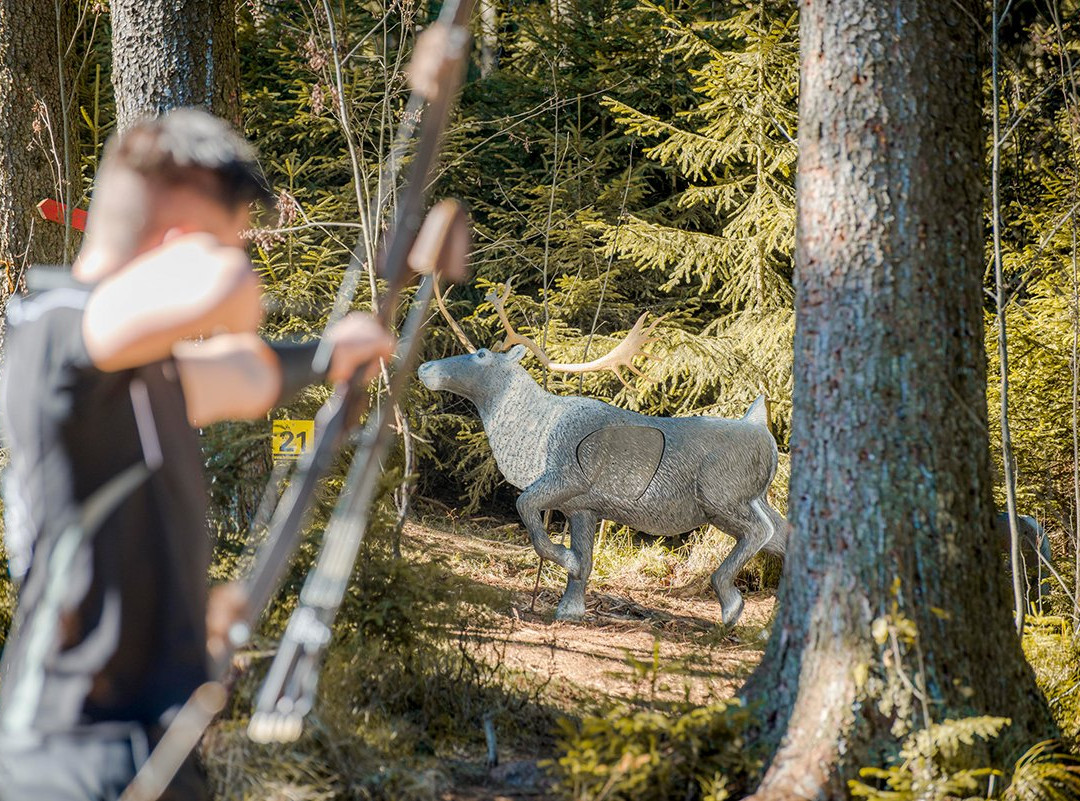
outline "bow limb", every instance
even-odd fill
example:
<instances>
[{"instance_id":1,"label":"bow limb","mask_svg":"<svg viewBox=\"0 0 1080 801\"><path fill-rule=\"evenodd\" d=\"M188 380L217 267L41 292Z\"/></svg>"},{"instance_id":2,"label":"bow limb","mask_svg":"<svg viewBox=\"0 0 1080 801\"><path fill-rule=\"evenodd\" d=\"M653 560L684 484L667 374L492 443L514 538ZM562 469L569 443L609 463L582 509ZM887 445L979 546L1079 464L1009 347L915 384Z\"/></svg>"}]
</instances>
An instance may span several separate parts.
<instances>
[{"instance_id":1,"label":"bow limb","mask_svg":"<svg viewBox=\"0 0 1080 801\"><path fill-rule=\"evenodd\" d=\"M389 156L386 180L380 179L380 187L394 184L406 149L419 129L419 136L406 185L399 195L390 242L380 272L387 282L387 290L378 303L380 321L391 329L400 293L412 275L407 260L422 221L426 190L430 184L440 143L447 126L451 105L463 78L463 69L468 53L468 22L474 0L447 0L436 23L450 32L439 39L428 39L421 49L422 69L410 72L416 84L434 95L430 100L418 89L413 90ZM315 450L298 464L297 473L270 519L270 533L247 580L253 619L236 630L234 647L244 642L281 579L304 523L306 507L319 479L328 469L349 427L345 422L356 420L368 395L354 382L336 387L329 402L316 417L317 439ZM366 262L362 237L352 252L327 324L328 329L345 315L352 306ZM326 372L333 347L324 334L312 363L317 372ZM380 213L389 196L388 192L376 199L376 210ZM329 440L325 449L321 448L323 440Z\"/></svg>"},{"instance_id":2,"label":"bow limb","mask_svg":"<svg viewBox=\"0 0 1080 801\"><path fill-rule=\"evenodd\" d=\"M407 390L420 350L422 330L429 318L429 310L439 273L462 281L470 247L468 217L461 203L445 200L430 211L408 256L411 267L424 275L410 306L395 355L387 399L369 414L348 475L326 529L323 544L313 570L308 575L300 594L300 604L293 613L258 697L248 730L250 738L258 742L294 741L302 731L303 719L313 706L321 660L330 639L332 627L346 591L360 545L366 533L370 513L386 453L394 436L390 425L392 413Z\"/></svg>"},{"instance_id":3,"label":"bow limb","mask_svg":"<svg viewBox=\"0 0 1080 801\"><path fill-rule=\"evenodd\" d=\"M448 123L452 103L462 82L471 39L468 26L475 0L446 0L436 22L419 37L409 73L412 90L378 184L379 192L366 217L372 221L380 219L392 196L405 154L419 131L405 186L399 194L390 236L390 244L378 272L388 283L383 298L373 298L373 305L380 320L389 326L396 311L397 297L409 279L406 259L422 222L426 192L431 183L441 142ZM338 321L351 309L360 280L360 274L368 264L365 239L362 235L352 253L326 326ZM314 369L321 371L329 364L330 349L321 345L314 359Z\"/></svg>"}]
</instances>

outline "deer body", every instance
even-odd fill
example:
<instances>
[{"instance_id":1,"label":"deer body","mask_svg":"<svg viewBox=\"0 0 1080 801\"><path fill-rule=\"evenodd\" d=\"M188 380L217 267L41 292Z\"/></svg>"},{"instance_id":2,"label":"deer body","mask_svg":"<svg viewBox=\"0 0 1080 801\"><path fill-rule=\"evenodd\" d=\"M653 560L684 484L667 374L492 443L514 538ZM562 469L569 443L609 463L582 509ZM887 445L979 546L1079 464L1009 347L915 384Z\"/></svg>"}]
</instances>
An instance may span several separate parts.
<instances>
[{"instance_id":1,"label":"deer body","mask_svg":"<svg viewBox=\"0 0 1080 801\"><path fill-rule=\"evenodd\" d=\"M646 416L592 399L554 396L541 388L519 364L525 350L519 345L507 353L479 352L426 363L419 370L420 379L431 389L450 391L470 399L477 407L498 466L507 481L523 491L516 504L537 552L568 570L568 584L555 615L560 618L580 618L584 613L584 588L592 566L593 541L598 521L604 518L655 535L677 535L710 523L737 539L737 545L711 578L727 625L736 622L744 603L733 582L738 571L762 548L783 555L788 524L764 497L776 471L777 445L754 407L743 421L710 417L660 418ZM542 512L550 508L564 513L571 523L571 547L554 544L543 526Z\"/></svg>"}]
</instances>

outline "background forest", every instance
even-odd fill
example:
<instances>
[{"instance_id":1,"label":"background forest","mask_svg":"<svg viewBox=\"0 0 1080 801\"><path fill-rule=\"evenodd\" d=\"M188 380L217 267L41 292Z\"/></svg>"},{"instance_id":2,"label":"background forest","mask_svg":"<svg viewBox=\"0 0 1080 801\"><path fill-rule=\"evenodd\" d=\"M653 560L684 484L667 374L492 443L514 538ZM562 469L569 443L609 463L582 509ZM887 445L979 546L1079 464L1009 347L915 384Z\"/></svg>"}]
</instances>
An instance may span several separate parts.
<instances>
[{"instance_id":1,"label":"background forest","mask_svg":"<svg viewBox=\"0 0 1080 801\"><path fill-rule=\"evenodd\" d=\"M651 2L647 0L485 0L475 22L474 58L446 140L435 196L460 196L471 208L475 234L472 284L446 290L447 306L476 347L492 346L505 335L486 293L512 280L508 317L558 361L586 361L615 345L643 311L660 320L639 376L545 374L532 359L525 363L554 393L580 393L650 414L741 416L757 394L767 394L783 464L773 491L781 510L786 500L785 449L791 417L795 168L797 159L798 17L794 0ZM518 754L561 760L559 793L582 798L720 798L759 768L752 749L742 749L743 710L660 699L655 686L670 665L631 664L644 683L613 719L591 699L553 702L535 678L509 669L483 644L486 596L435 559L395 559L406 513L495 518L494 524L513 523L513 491L501 480L471 404L415 386L405 408L406 447L398 446L323 685L327 701L315 731L292 750L270 751L245 744L241 732L255 678L244 677L234 710L208 740L207 757L226 797L446 798L447 776L466 775L484 741L481 722L494 719ZM404 69L415 36L439 10L427 2L243 0L234 9L240 83L224 108L257 146L279 205L252 235L252 253L270 295L268 333L301 337L319 332L357 237L374 253L385 222L363 219L407 96ZM1009 407L1019 512L1036 517L1049 530L1058 574L1041 610L1076 631L1075 587L1080 576L1078 446L1080 131L1080 6L1073 0L1018 0L1004 17L1000 52L1000 129L995 143L987 104L987 186L995 147L999 155L1001 243L1009 352ZM3 102L33 104L34 136L25 157L48 161L58 195L85 209L103 142L114 126L108 3L70 0L61 108L21 96ZM235 424L203 432L219 541L218 575L232 575L270 465L267 424ZM1080 735L1080 665L1072 636L1035 627L1025 643L1067 739ZM598 571L618 572L622 562L659 579L702 550L726 547L713 531L674 544L642 543L629 532L611 531ZM987 193L986 309L992 421L1000 402L990 197ZM32 255L0 241L9 292L17 290ZM446 324L433 322L427 358L462 353L463 345ZM283 624L306 563L302 558L266 633ZM313 388L281 416L309 417L326 395ZM775 566L755 561L748 585L775 584ZM525 532L503 525L507 540L525 546ZM537 580L546 588L562 580L547 566ZM995 459L1001 464L1000 428L991 428ZM69 258L78 243L74 233L60 246ZM989 734L959 733L964 743Z\"/></svg>"}]
</instances>

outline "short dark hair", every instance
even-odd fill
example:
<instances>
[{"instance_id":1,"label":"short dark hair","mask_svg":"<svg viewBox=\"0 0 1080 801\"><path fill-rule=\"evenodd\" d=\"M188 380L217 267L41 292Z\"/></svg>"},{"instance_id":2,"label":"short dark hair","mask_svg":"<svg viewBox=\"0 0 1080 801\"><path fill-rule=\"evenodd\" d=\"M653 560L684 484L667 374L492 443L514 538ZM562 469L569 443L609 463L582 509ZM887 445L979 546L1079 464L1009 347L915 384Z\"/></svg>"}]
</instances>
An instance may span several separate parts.
<instances>
[{"instance_id":1,"label":"short dark hair","mask_svg":"<svg viewBox=\"0 0 1080 801\"><path fill-rule=\"evenodd\" d=\"M253 147L224 120L196 108L180 108L158 117L141 119L119 135L106 149L103 165L116 165L136 172L153 185L193 187L230 209L257 201L272 206L274 197L259 165Z\"/></svg>"}]
</instances>

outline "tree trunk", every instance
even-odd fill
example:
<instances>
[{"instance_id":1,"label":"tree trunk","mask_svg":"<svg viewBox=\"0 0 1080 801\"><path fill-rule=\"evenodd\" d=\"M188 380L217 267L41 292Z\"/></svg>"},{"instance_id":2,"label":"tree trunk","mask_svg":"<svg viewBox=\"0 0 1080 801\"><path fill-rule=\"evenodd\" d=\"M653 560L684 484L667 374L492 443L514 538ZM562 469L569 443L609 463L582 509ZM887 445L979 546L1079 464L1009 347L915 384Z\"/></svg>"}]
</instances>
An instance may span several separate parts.
<instances>
[{"instance_id":1,"label":"tree trunk","mask_svg":"<svg viewBox=\"0 0 1080 801\"><path fill-rule=\"evenodd\" d=\"M219 0L211 5L214 18L214 24L211 46L213 73L213 90L211 108L214 113L227 120L239 129L242 129L240 73L240 64L237 37L236 0Z\"/></svg>"},{"instance_id":2,"label":"tree trunk","mask_svg":"<svg viewBox=\"0 0 1080 801\"><path fill-rule=\"evenodd\" d=\"M200 106L213 111L235 123L239 117L239 65L236 51L235 0L173 0L112 0L112 22L113 82L116 99L117 128L122 131L141 116L159 114L177 107Z\"/></svg>"},{"instance_id":3,"label":"tree trunk","mask_svg":"<svg viewBox=\"0 0 1080 801\"><path fill-rule=\"evenodd\" d=\"M70 203L73 193L70 179L75 174L62 100L61 77L64 60L58 53L58 37L66 47L70 26L64 3L57 4L54 0L0 0L0 132L0 254L4 274L0 286L0 307L18 285L26 265L34 263L61 263L69 260L74 238L70 228L41 220L35 209L38 202L49 197Z\"/></svg>"},{"instance_id":4,"label":"tree trunk","mask_svg":"<svg viewBox=\"0 0 1080 801\"><path fill-rule=\"evenodd\" d=\"M743 693L763 705L764 737L777 748L755 799L817 799L847 797L846 781L863 765L882 765L904 731L951 717L990 713L1014 719L1001 748L1050 736L1055 728L1010 624L1010 605L992 526L982 297L983 285L981 77L977 26L984 9L978 0L808 0L802 3L795 372L790 517L793 526L778 615L764 660ZM915 639L894 638L904 619L916 625Z\"/></svg>"},{"instance_id":5,"label":"tree trunk","mask_svg":"<svg viewBox=\"0 0 1080 801\"><path fill-rule=\"evenodd\" d=\"M481 47L480 60L481 77L485 78L491 75L498 67L498 54L499 42L498 38L499 26L498 12L496 0L480 0L479 4L480 24L480 43Z\"/></svg>"}]
</instances>

